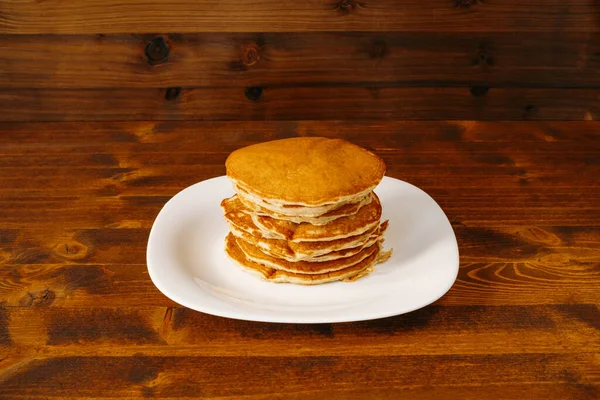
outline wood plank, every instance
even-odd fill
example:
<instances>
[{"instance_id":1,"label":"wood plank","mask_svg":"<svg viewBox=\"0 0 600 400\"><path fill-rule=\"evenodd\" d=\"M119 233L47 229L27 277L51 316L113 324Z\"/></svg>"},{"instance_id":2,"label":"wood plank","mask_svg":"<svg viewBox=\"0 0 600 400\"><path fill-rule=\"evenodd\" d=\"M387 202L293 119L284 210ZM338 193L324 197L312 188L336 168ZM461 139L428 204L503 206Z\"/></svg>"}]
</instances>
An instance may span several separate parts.
<instances>
[{"instance_id":1,"label":"wood plank","mask_svg":"<svg viewBox=\"0 0 600 400\"><path fill-rule=\"evenodd\" d=\"M108 354L121 357L129 357L141 354L152 356L218 356L222 357L251 356L355 356L426 355L460 354L464 355L491 354L588 353L600 351L599 307L591 304L569 304L526 306L433 306L408 314L379 320L339 324L268 324L219 318L180 307L141 307L134 304L130 307L116 308L106 307L68 308L38 304L30 307L6 307L9 316L7 328L13 343L11 352L35 347L37 357L102 356Z\"/></svg>"},{"instance_id":2,"label":"wood plank","mask_svg":"<svg viewBox=\"0 0 600 400\"><path fill-rule=\"evenodd\" d=\"M457 1L435 0L424 2L417 0L399 2L391 0L369 1L327 1L313 0L301 2L290 0L266 0L246 2L242 8L235 0L205 0L198 2L175 0L169 2L169 7L158 1L131 0L124 3L108 3L95 0L80 2L68 2L57 0L48 0L41 3L14 1L4 2L0 27L0 33L34 34L45 33L89 33L224 32L369 31L451 31L484 32L551 31L557 33L557 38L565 31L594 31L597 27L598 4L590 0L572 0L567 3L556 0L545 0L541 2L524 2L517 0L495 1Z\"/></svg>"},{"instance_id":3,"label":"wood plank","mask_svg":"<svg viewBox=\"0 0 600 400\"><path fill-rule=\"evenodd\" d=\"M19 201L43 203L53 208L64 207L57 200L85 192L96 193L99 197L88 200L93 204L105 204L117 206L126 202L148 203L154 200L140 197L171 196L185 187L204 179L222 175L225 171L222 163L201 166L193 164L194 154L183 154L178 157L171 155L166 158L178 160L191 160L187 170L185 164L168 164L140 164L123 167L72 168L72 172L77 178L90 180L71 184L73 191L69 193L62 192L56 187L47 190L48 198L31 198L39 195L42 188L55 182L63 182L69 175L68 167L58 168L54 171L46 167L29 167L28 171L32 176L30 181L19 181L20 174L17 167L2 168L5 174L16 174L0 183L0 192L3 192L2 201L12 208L23 208ZM596 209L594 200L599 195L594 189L594 181L584 176L577 177L569 184L564 183L565 171L557 172L548 165L540 167L532 167L531 176L519 166L481 166L482 170L475 170L471 167L450 166L444 173L436 174L434 170L440 167L420 163L417 156L413 155L401 165L388 167L388 175L402 179L425 188L431 188L433 194L439 197L449 196L444 190L455 186L465 190L458 198L459 202L470 202L467 196L475 194L484 201L500 203L497 191L521 188L524 192L515 194L508 201L537 200L531 207L544 207L544 200L568 207L567 201L573 200L572 206L584 205ZM385 161L402 155L397 152L384 154ZM493 186L486 177L494 173L499 176ZM477 194L477 187L479 183L491 191ZM439 154L419 153L421 157L431 157ZM555 186L556 198L552 199L550 192ZM159 187L157 192L151 193L151 185ZM579 157L594 157L593 151ZM569 192L569 186L577 188L577 193ZM410 165L421 170L406 171ZM576 194L584 194L589 197L577 198ZM590 166L589 171L597 171L597 167ZM219 158L225 159L227 154L219 154ZM155 160L165 159L158 154ZM139 157L138 162L148 157ZM504 207L509 207L510 203L504 203ZM517 152L511 156L520 157ZM124 160L130 156L119 157Z\"/></svg>"},{"instance_id":4,"label":"wood plank","mask_svg":"<svg viewBox=\"0 0 600 400\"><path fill-rule=\"evenodd\" d=\"M426 119L441 120L586 120L600 118L599 89L566 89L488 88L378 87L318 86L314 87L242 88L204 88L182 89L174 99L168 90L155 88L143 89L0 89L0 121L120 121L199 120L296 120L300 119L323 120L339 119L354 120Z\"/></svg>"},{"instance_id":5,"label":"wood plank","mask_svg":"<svg viewBox=\"0 0 600 400\"><path fill-rule=\"evenodd\" d=\"M545 143L579 143L591 150L599 148L600 130L597 123L592 121L550 121L546 122L508 121L416 121L404 120L376 121L371 120L353 121L336 120L332 121L301 121L171 121L167 122L153 121L53 122L49 123L23 122L1 124L0 154L10 154L13 149L18 156L24 151L37 155L48 155L57 152L70 152L74 155L100 153L108 148L117 153L128 153L132 147L155 153L159 151L177 154L188 151L187 146L200 146L207 153L228 152L239 147L256 143L260 140L274 140L297 135L304 136L326 135L330 137L344 137L376 151L395 148L407 151L434 142L438 145L448 142L461 143L493 143L498 147L512 143L528 145Z\"/></svg>"},{"instance_id":6,"label":"wood plank","mask_svg":"<svg viewBox=\"0 0 600 400\"><path fill-rule=\"evenodd\" d=\"M0 287L0 301L11 307L30 306L38 304L74 308L95 306L99 304L116 307L155 306L171 307L176 305L155 288L148 275L144 257L138 257L136 264L97 264L87 263L77 264L77 258L88 250L73 245L74 252L71 259L66 255L63 263L51 264L3 264L1 276L3 283ZM522 262L462 262L457 280L448 294L437 302L441 305L519 305L575 303L597 303L600 286L600 263L569 261L557 253L542 258L538 261ZM23 251L21 258L48 257L48 252ZM115 251L125 252L120 247L114 246ZM500 254L501 250L496 249L495 255Z\"/></svg>"},{"instance_id":7,"label":"wood plank","mask_svg":"<svg viewBox=\"0 0 600 400\"><path fill-rule=\"evenodd\" d=\"M96 265L144 264L149 227L133 227L130 221L130 226L123 225L94 229L79 229L53 228L49 225L37 228L17 229L0 229L0 265L9 266L59 264L66 262ZM489 262L500 263L505 262L516 263L520 262L533 263L542 262L547 265L558 264L571 264L574 269L578 268L578 263L600 263L600 227L529 226L525 225L509 226L467 226L461 223L455 223L453 227L458 239L461 252L461 261L468 263ZM144 225L151 225L153 213ZM120 247L127 247L127 252L118 252Z\"/></svg>"},{"instance_id":8,"label":"wood plank","mask_svg":"<svg viewBox=\"0 0 600 400\"><path fill-rule=\"evenodd\" d=\"M67 231L113 228L149 228L162 205L181 189L201 180L224 174L225 156L238 147L264 140L300 135L322 135L345 138L370 148L382 156L388 165L388 175L413 183L429 192L440 204L453 222L470 227L509 226L535 227L556 226L597 226L600 219L598 180L594 178L600 171L600 145L597 126L592 123L530 123L404 122L400 123L360 122L332 123L312 122L199 123L107 123L87 124L78 128L73 124L5 124L0 137L0 170L5 176L0 182L0 215L4 229L20 229L26 222L30 229L47 229L58 224Z\"/></svg>"},{"instance_id":9,"label":"wood plank","mask_svg":"<svg viewBox=\"0 0 600 400\"><path fill-rule=\"evenodd\" d=\"M444 400L448 398L458 398L466 400L479 400L491 398L502 400L512 400L521 396L526 392L529 399L567 398L587 400L590 396L597 397L597 384L581 384L575 383L519 383L515 384L509 383L469 386L461 385L437 387L424 386L404 389L390 388L379 388L375 389L363 388L349 388L321 389L314 391L299 391L291 393L274 392L266 394L235 396L200 397L196 394L193 398L212 398L222 400L236 400L242 399L261 400L283 399L292 400L304 400L311 397L339 400L359 400L368 399L395 400L400 396L407 400ZM28 395L19 393L13 398L21 400L48 400L47 396ZM51 397L58 400L90 399L86 396L70 395L66 397ZM140 395L131 397L119 395L118 399L129 400L138 400ZM114 397L94 396L94 400L114 400ZM160 396L161 399L170 400L180 400L181 397Z\"/></svg>"},{"instance_id":10,"label":"wood plank","mask_svg":"<svg viewBox=\"0 0 600 400\"><path fill-rule=\"evenodd\" d=\"M170 54L167 62L153 65L145 55L145 48L156 35L0 35L4 56L0 71L0 88L95 88L124 87L129 88L202 87L287 86L291 85L342 84L367 85L376 83L415 86L463 86L484 85L494 87L575 87L588 88L600 86L600 76L597 72L600 65L600 36L596 33L566 32L558 37L556 32L495 33L483 32L479 34L447 32L334 32L304 32L300 33L220 33L163 35Z\"/></svg>"},{"instance_id":11,"label":"wood plank","mask_svg":"<svg viewBox=\"0 0 600 400\"><path fill-rule=\"evenodd\" d=\"M569 193L567 184L556 197L552 197L552 186L532 186L522 195L506 196L507 191L518 191L522 185L517 182L490 189L484 187L478 190L475 185L487 183L484 178L473 179L467 189L462 188L468 181L468 175L460 179L446 181L445 185L437 189L429 189L442 181L444 177L425 177L407 180L428 191L440 204L452 222L474 227L514 226L533 227L555 226L597 227L600 216L600 207L597 201L597 188L576 186L577 190ZM140 193L151 191L152 185L162 185L169 182L174 182L161 189L161 193L154 196L145 194L135 195L119 195L120 187L109 184L96 187L88 187L84 190L75 190L67 196L60 196L59 190L47 191L52 200L34 199L45 192L38 189L32 191L28 189L23 197L8 195L0 201L0 215L5 229L19 229L26 223L32 229L50 229L58 223L65 230L120 228L149 228L158 212L170 197L185 187L201 180L204 175L197 175L195 180L192 175L175 182L160 178L138 178L130 185L138 185ZM34 181L40 185L54 185L58 180L48 178ZM456 188L462 191L462 196L455 202L450 191ZM534 202L527 210L522 207L529 202ZM489 213L490 207L497 207L493 215ZM0 193L11 193L9 188ZM94 194L100 197L90 199ZM403 177L399 173L393 176Z\"/></svg>"},{"instance_id":12,"label":"wood plank","mask_svg":"<svg viewBox=\"0 0 600 400\"><path fill-rule=\"evenodd\" d=\"M149 357L141 355L130 357L62 357L34 360L19 372L6 380L0 389L0 395L7 396L23 395L40 396L50 392L57 397L70 395L118 397L136 395L150 397L245 397L275 395L282 397L287 394L321 397L325 394L337 393L339 399L345 390L360 391L361 398L378 398L382 390L390 399L392 394L398 396L413 389L441 389L449 385L456 388L477 386L492 389L502 398L508 395L502 390L504 382L542 387L548 384L560 384L561 392L580 398L598 394L598 355L519 354L511 355L460 356L452 355L423 357L399 356L377 357L242 357ZM514 394L514 386L509 389Z\"/></svg>"}]
</instances>

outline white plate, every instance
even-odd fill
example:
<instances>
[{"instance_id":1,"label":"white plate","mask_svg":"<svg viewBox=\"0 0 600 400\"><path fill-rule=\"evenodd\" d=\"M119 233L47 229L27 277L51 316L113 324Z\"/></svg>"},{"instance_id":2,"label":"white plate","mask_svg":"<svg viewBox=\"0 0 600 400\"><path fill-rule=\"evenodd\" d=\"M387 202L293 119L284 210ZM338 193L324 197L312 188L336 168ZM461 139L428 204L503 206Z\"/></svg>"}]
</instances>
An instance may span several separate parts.
<instances>
[{"instance_id":1,"label":"white plate","mask_svg":"<svg viewBox=\"0 0 600 400\"><path fill-rule=\"evenodd\" d=\"M156 287L169 298L186 307L209 314L238 319L273 322L302 323L342 322L382 318L409 312L423 307L437 300L450 289L457 276L459 264L458 248L455 236L447 217L433 199L417 187L393 178L385 177L376 190L383 206L383 218L390 221L386 234L385 247L394 249L392 257L385 263L377 265L373 273L352 283L338 282L312 286L270 283L244 271L230 261L224 251L224 239L228 231L220 206L221 200L233 194L232 185L226 177L219 177L198 183L185 189L168 201L155 220L148 242L147 261L149 274Z\"/></svg>"}]
</instances>

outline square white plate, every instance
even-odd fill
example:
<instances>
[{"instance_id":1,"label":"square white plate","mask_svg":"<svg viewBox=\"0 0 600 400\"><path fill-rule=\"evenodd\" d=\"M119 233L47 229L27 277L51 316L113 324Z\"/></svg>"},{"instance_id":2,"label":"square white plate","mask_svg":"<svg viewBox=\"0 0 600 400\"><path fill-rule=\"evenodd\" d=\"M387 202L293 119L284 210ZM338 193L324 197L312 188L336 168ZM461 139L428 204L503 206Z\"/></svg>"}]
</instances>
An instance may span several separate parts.
<instances>
[{"instance_id":1,"label":"square white plate","mask_svg":"<svg viewBox=\"0 0 600 400\"><path fill-rule=\"evenodd\" d=\"M152 281L161 292L174 301L186 307L209 314L237 319L272 322L301 323L345 322L380 318L406 313L423 307L437 300L451 288L457 276L459 264L458 246L453 230L445 214L431 197L413 185L393 178L385 177L375 191L380 198L383 208L383 219L389 219L389 227L385 235L384 248L393 248L393 255L389 260L376 266L373 273L351 283L339 282L310 286L270 283L242 270L231 261L224 252L224 239L229 229L220 207L220 202L234 193L230 181L223 176L195 184L183 190L166 203L154 222L147 246L147 266Z\"/></svg>"}]
</instances>

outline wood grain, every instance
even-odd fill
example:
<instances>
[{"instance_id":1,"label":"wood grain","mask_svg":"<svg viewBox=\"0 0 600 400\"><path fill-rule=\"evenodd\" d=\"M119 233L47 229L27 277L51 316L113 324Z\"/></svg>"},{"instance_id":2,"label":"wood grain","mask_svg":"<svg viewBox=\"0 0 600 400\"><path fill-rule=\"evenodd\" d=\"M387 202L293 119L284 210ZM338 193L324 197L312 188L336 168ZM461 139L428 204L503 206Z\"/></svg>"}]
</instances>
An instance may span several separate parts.
<instances>
[{"instance_id":1,"label":"wood grain","mask_svg":"<svg viewBox=\"0 0 600 400\"><path fill-rule=\"evenodd\" d=\"M445 32L304 32L300 33L219 33L162 35L170 52L167 62L153 65L145 55L145 47L158 35L0 35L4 56L0 71L0 88L127 88L283 86L295 85L340 84L363 86L376 83L412 86L431 86L550 87L587 88L600 86L600 75L596 72L600 66L600 41L597 33L565 32L558 41L556 33L528 32L522 34L485 32L480 34Z\"/></svg>"},{"instance_id":2,"label":"wood grain","mask_svg":"<svg viewBox=\"0 0 600 400\"><path fill-rule=\"evenodd\" d=\"M147 221L135 220L138 227L134 227L134 220L130 219L126 222L118 221L103 228L89 229L52 229L51 224L39 224L37 228L18 229L4 229L0 231L3 237L0 243L3 251L0 265L25 265L41 267L47 264L59 264L67 259L71 259L79 264L103 265L144 264L146 242L153 215L158 213L159 209L151 209L152 214ZM454 229L461 238L461 259L466 262L516 263L520 262L553 264L572 263L572 268L577 269L579 263L600 263L600 228L591 227L505 226L496 226L492 223L485 227L479 226L467 226L461 223L454 223ZM121 253L115 251L118 246L126 246L129 252ZM502 248L511 250L498 253ZM108 213L110 209L102 211ZM562 274L566 271L557 271Z\"/></svg>"},{"instance_id":3,"label":"wood grain","mask_svg":"<svg viewBox=\"0 0 600 400\"><path fill-rule=\"evenodd\" d=\"M260 394L244 395L247 399L257 400L274 399L296 399L317 398L348 399L352 400L376 398L386 400L394 400L399 395L406 399L442 399L446 396L470 400L478 400L490 396L504 400L514 399L526 391L529 397L542 399L555 397L561 398L587 399L591 396L595 398L598 390L596 384L580 384L567 373L567 380L561 384L546 383L548 384L530 383L503 384L500 390L497 385L459 385L438 387L429 385L401 389L397 387L385 388L353 388L345 389L341 388L286 392L274 389L267 394ZM212 397L201 392L195 398L216 398L226 400L238 400L241 395ZM154 392L147 390L131 397L118 397L125 399L138 399L140 395L152 398ZM18 399L35 400L46 400L47 396L19 396ZM86 396L61 396L54 399L90 399ZM94 396L93 399L106 400L111 400L116 397L106 397ZM159 398L170 399L181 399L171 397L162 396ZM191 394L185 397L190 398Z\"/></svg>"},{"instance_id":4,"label":"wood grain","mask_svg":"<svg viewBox=\"0 0 600 400\"><path fill-rule=\"evenodd\" d=\"M533 398L597 398L600 394L600 190L600 127L596 122L350 121L179 122L175 121L7 123L0 124L0 387L1 399L155 398L282 399L328 398L333 399L486 399ZM387 161L389 175L412 182L430 193L447 213L458 239L462 259L458 279L450 291L435 304L412 313L386 319L344 324L267 324L218 318L182 308L161 294L150 281L145 264L145 245L154 216L171 196L194 182L222 174L225 156L238 147L269 139L311 135L342 137L373 150Z\"/></svg>"},{"instance_id":5,"label":"wood grain","mask_svg":"<svg viewBox=\"0 0 600 400\"><path fill-rule=\"evenodd\" d=\"M505 380L515 384L535 384L542 385L546 382L564 382L572 394L597 394L597 386L594 357L587 354L577 355L522 355L412 357L408 356L370 357L298 357L294 358L274 357L223 358L219 357L86 357L43 359L31 362L24 371L5 382L0 394L10 395L27 387L30 394L39 396L51 389L57 395L77 394L91 397L98 395L121 397L135 394L150 397L188 397L252 396L272 394L320 395L350 388L361 389L363 397L376 396L379 390L407 390L413 387L438 386L442 383L459 386L478 386ZM451 378L442 379L431 377L429 373L435 367L443 377L457 368L463 372L450 374ZM287 380L285 389L276 390L282 380ZM186 385L177 384L185 379ZM528 364L531 368L518 367ZM292 381L289 376L298 377Z\"/></svg>"},{"instance_id":6,"label":"wood grain","mask_svg":"<svg viewBox=\"0 0 600 400\"><path fill-rule=\"evenodd\" d=\"M388 173L424 188L443 206L452 221L471 227L483 227L508 225L529 226L597 226L600 211L596 177L599 172L598 156L600 148L594 123L475 123L458 121L433 123L289 122L166 123L30 124L6 124L1 136L0 167L5 177L0 182L0 211L5 229L20 229L25 222L29 228L42 228L57 224L68 230L116 228L149 228L158 211L171 195L198 181L223 174L226 155L237 147L263 140L300 135L319 135L340 136L377 151L388 164ZM503 237L487 236L496 240Z\"/></svg>"},{"instance_id":7,"label":"wood grain","mask_svg":"<svg viewBox=\"0 0 600 400\"><path fill-rule=\"evenodd\" d=\"M230 0L24 1L0 1L0 355L0 396L1 400L184 398L231 400L302 399L360 400L371 399L600 399L600 125L593 120L600 119L600 2L593 0L558 1L480 0L255 0L243 2ZM191 311L166 298L153 284L146 269L146 241L154 219L165 202L188 185L223 174L225 157L236 148L271 139L314 135L345 138L382 156L389 174L425 189L444 209L458 238L461 262L457 280L447 294L428 307L394 318L341 324L268 324L227 319Z\"/></svg>"},{"instance_id":8,"label":"wood grain","mask_svg":"<svg viewBox=\"0 0 600 400\"><path fill-rule=\"evenodd\" d=\"M440 88L428 87L379 87L375 85L370 87L343 86L285 87L252 89L244 88L183 88L175 99L166 94L168 89L151 88L147 89L0 89L0 121L128 121L193 120L330 120L334 119L357 120L425 119L444 120L478 119L485 120L592 120L600 117L599 89L554 89L463 87Z\"/></svg>"},{"instance_id":9,"label":"wood grain","mask_svg":"<svg viewBox=\"0 0 600 400\"><path fill-rule=\"evenodd\" d=\"M594 31L597 26L598 4L591 0L572 0L567 3L556 0L545 0L541 2L524 2L517 0L496 1L434 0L426 2L415 0L399 2L391 0L313 0L300 2L291 0L266 0L246 2L242 6L235 0L207 0L192 2L185 0L170 0L168 6L156 0L132 0L121 3L107 3L96 0L81 2L69 2L58 0L49 0L39 3L10 0L3 3L0 33L32 34L43 33L90 33L225 32L364 31L459 31L478 32L501 31L505 32L528 31L551 31L557 33L557 39L562 31Z\"/></svg>"},{"instance_id":10,"label":"wood grain","mask_svg":"<svg viewBox=\"0 0 600 400\"><path fill-rule=\"evenodd\" d=\"M37 154L48 154L67 151L75 154L96 152L108 146L119 154L123 148L126 153L132 145L141 146L147 151L154 153L161 149L178 154L194 145L209 153L232 151L237 146L249 145L260 140L272 140L296 135L300 136L315 135L343 136L371 149L378 151L389 149L407 150L412 147L423 147L432 141L461 143L466 142L495 144L497 148L510 144L528 146L543 143L576 143L591 151L598 149L598 123L590 121L584 122L562 121L540 122L500 121L402 121L398 120L384 121L343 121L339 120L321 121L302 120L298 121L275 121L245 122L230 121L208 122L166 122L144 121L137 122L111 121L102 122L6 123L1 126L2 132L0 136L1 154L9 154L13 149L17 152L29 150ZM206 137L218 139L218 141L201 140Z\"/></svg>"},{"instance_id":11,"label":"wood grain","mask_svg":"<svg viewBox=\"0 0 600 400\"><path fill-rule=\"evenodd\" d=\"M150 281L145 264L105 264L79 263L66 257L65 264L3 264L1 278L5 281L0 289L0 296L7 306L14 307L42 304L68 308L93 307L99 304L112 307L153 306L171 307L176 304L163 296ZM600 263L569 261L559 254L555 253L536 262L463 262L456 282L451 292L440 300L437 304L452 306L478 305L493 306L578 303L589 304L597 303L597 295L599 288ZM32 252L24 252L27 256L32 256Z\"/></svg>"},{"instance_id":12,"label":"wood grain","mask_svg":"<svg viewBox=\"0 0 600 400\"><path fill-rule=\"evenodd\" d=\"M41 305L26 307L7 307L13 350L27 352L27 348L35 346L39 357L106 356L130 357L140 353L153 356L235 357L239 355L271 357L276 356L356 356L394 356L443 355L448 353L448 344L452 344L453 354L462 355L551 353L558 354L600 352L600 333L598 329L600 310L596 304L559 304L555 305L467 306L431 306L411 314L380 320L341 324L263 324L254 322L226 319L195 312L184 308L147 306L123 307L65 308L53 305Z\"/></svg>"}]
</instances>

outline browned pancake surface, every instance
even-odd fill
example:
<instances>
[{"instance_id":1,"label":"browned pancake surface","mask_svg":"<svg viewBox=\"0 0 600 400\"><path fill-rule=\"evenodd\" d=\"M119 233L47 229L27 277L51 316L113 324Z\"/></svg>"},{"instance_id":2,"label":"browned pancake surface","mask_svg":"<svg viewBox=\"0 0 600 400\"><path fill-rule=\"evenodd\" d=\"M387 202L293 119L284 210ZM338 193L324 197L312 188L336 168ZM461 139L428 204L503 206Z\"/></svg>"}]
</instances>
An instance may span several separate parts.
<instances>
[{"instance_id":1,"label":"browned pancake surface","mask_svg":"<svg viewBox=\"0 0 600 400\"><path fill-rule=\"evenodd\" d=\"M238 229L257 237L262 237L263 234L260 228L255 225L251 215L248 211L242 204L237 196L233 196L233 197L225 199L221 202L221 207L224 212L224 216L227 221Z\"/></svg>"},{"instance_id":2,"label":"browned pancake surface","mask_svg":"<svg viewBox=\"0 0 600 400\"><path fill-rule=\"evenodd\" d=\"M292 215L288 215L269 210L256 203L250 201L236 195L239 199L249 210L258 215L271 217L280 220L298 223L306 222L316 225L324 225L338 218L353 215L362 207L370 201L371 196L364 200L360 201L347 203L340 206L317 217L311 217Z\"/></svg>"},{"instance_id":3,"label":"browned pancake surface","mask_svg":"<svg viewBox=\"0 0 600 400\"><path fill-rule=\"evenodd\" d=\"M225 216L229 223L232 231L236 236L248 241L266 251L271 255L295 260L310 259L326 255L330 258L338 258L353 255L362 249L367 242L372 241L380 237L384 233L387 226L387 220L379 226L374 227L362 234L346 238L326 241L293 242L282 239L264 237L261 230L254 224L250 215L244 211L237 211L238 209L234 204L236 201L236 196L223 201L224 209L228 211Z\"/></svg>"},{"instance_id":4,"label":"browned pancake surface","mask_svg":"<svg viewBox=\"0 0 600 400\"><path fill-rule=\"evenodd\" d=\"M381 180L385 173L385 164L378 156L360 147L343 140L314 137L303 137L272 141L258 144L239 149L230 154L226 161L227 176L245 190L268 201L276 201L288 204L313 206L333 203L355 196L373 189Z\"/></svg>"},{"instance_id":5,"label":"browned pancake surface","mask_svg":"<svg viewBox=\"0 0 600 400\"><path fill-rule=\"evenodd\" d=\"M337 219L325 225L314 225L307 223L296 224L292 222L279 220L270 217L262 216L257 216L255 220L258 227L265 231L271 231L286 239L297 242L304 241L310 241L331 240L340 238L344 238L361 234L377 226L381 217L382 208L379 200L373 192L373 200L368 204L359 209L357 213L353 215Z\"/></svg>"},{"instance_id":6,"label":"browned pancake surface","mask_svg":"<svg viewBox=\"0 0 600 400\"><path fill-rule=\"evenodd\" d=\"M237 244L245 254L247 258L255 262L274 268L296 273L313 274L328 272L337 270L349 267L361 261L373 253L379 250L380 246L378 242L362 250L356 254L349 257L320 262L304 261L291 262L281 258L274 257L266 253L256 246L251 243L236 237Z\"/></svg>"},{"instance_id":7,"label":"browned pancake surface","mask_svg":"<svg viewBox=\"0 0 600 400\"><path fill-rule=\"evenodd\" d=\"M367 236L361 241L356 243L351 247L346 247L338 249L326 249L322 251L314 251L308 254L298 254L290 247L291 242L284 240L263 238L259 238L245 232L232 227L231 232L234 236L247 242L259 248L260 250L273 257L282 258L291 262L305 261L320 262L343 258L352 256L363 250L364 248L373 244L377 241L382 241L383 237L378 234L374 234ZM305 242L309 244L320 243L322 242Z\"/></svg>"},{"instance_id":8,"label":"browned pancake surface","mask_svg":"<svg viewBox=\"0 0 600 400\"><path fill-rule=\"evenodd\" d=\"M317 274L301 274L270 268L250 260L245 255L245 254L238 245L234 236L230 233L226 239L226 252L231 259L246 270L259 274L265 279L269 281L281 283L290 283L312 285L347 279L362 274L367 271L377 262L378 252L375 252L358 263L350 267L336 271Z\"/></svg>"},{"instance_id":9,"label":"browned pancake surface","mask_svg":"<svg viewBox=\"0 0 600 400\"><path fill-rule=\"evenodd\" d=\"M382 236L387 228L388 224L388 221L384 221L380 226L373 228L362 234L341 239L325 241L293 242L289 241L288 245L296 255L313 256L327 253L331 251L337 251L358 246L362 243L368 241L371 236Z\"/></svg>"}]
</instances>

